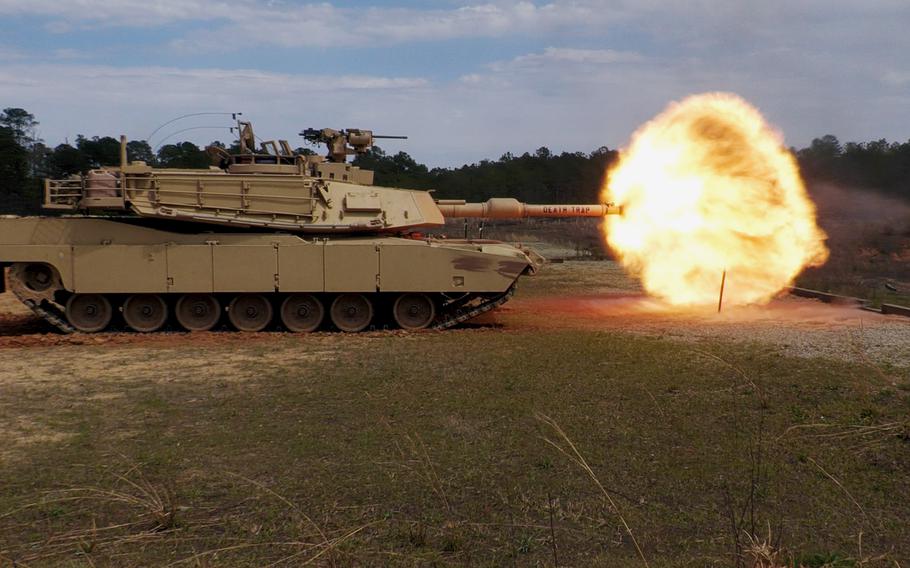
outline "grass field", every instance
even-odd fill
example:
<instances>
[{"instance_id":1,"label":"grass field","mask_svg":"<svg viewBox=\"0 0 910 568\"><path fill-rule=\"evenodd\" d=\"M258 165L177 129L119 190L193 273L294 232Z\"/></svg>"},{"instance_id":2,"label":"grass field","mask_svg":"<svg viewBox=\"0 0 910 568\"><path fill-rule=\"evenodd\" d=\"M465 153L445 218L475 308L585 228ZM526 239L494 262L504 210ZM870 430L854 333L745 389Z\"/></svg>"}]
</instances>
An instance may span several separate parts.
<instances>
[{"instance_id":1,"label":"grass field","mask_svg":"<svg viewBox=\"0 0 910 568\"><path fill-rule=\"evenodd\" d=\"M480 325L446 332L338 334L169 334L152 338L131 334L44 340L38 334L0 348L0 566L358 566L362 565L597 566L910 566L910 359L845 338L859 316L770 317L688 316L631 310L601 318L590 302L636 295L638 289L608 262L553 265L525 284L516 301ZM881 317L863 322L862 334L906 329L907 321ZM840 311L800 300L799 309ZM814 351L804 347L818 337L827 347ZM788 332L772 341L769 331Z\"/></svg>"}]
</instances>

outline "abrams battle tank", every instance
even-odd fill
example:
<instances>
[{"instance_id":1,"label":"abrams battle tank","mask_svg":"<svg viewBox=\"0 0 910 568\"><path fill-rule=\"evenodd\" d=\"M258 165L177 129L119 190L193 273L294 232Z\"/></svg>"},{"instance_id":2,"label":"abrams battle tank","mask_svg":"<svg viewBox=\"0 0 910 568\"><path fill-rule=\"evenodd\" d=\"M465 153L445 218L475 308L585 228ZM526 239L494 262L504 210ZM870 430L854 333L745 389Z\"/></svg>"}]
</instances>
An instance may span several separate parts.
<instances>
[{"instance_id":1,"label":"abrams battle tank","mask_svg":"<svg viewBox=\"0 0 910 568\"><path fill-rule=\"evenodd\" d=\"M337 329L352 332L392 321L403 329L449 328L505 303L512 295L519 277L535 272L544 260L531 250L496 241L427 237L424 232L443 226L446 218L598 217L618 211L609 204L579 205L527 205L506 197L481 203L433 199L430 192L373 186L373 173L347 163L346 156L367 151L377 137L367 130L308 129L301 133L307 140L327 145L327 157L294 153L286 141L265 141L257 148L251 125L241 121L238 153L209 146L214 165L208 169L159 169L126 158L126 138L121 137L121 166L96 170L72 178L45 181L44 208L66 212L61 216L0 219L0 262L6 268L9 287L22 302L62 331L98 332L121 321L140 333L163 329L172 317L183 330L211 330L226 316L233 329L258 332L278 320L288 331L315 331L328 320Z\"/></svg>"}]
</instances>

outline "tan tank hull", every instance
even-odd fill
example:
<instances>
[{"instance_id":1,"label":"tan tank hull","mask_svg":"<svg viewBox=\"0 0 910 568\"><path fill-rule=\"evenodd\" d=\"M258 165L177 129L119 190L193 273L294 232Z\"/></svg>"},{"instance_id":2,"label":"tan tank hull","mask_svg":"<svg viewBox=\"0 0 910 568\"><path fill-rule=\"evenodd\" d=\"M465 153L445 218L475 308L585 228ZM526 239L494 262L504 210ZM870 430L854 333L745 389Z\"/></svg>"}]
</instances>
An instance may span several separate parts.
<instances>
[{"instance_id":1,"label":"tan tank hull","mask_svg":"<svg viewBox=\"0 0 910 568\"><path fill-rule=\"evenodd\" d=\"M163 306L181 328L210 328L225 322L240 330L257 328L263 311L271 312L263 328L278 322L295 331L311 330L297 318L281 313L285 299L305 295L310 303L318 303L327 314L312 327L316 329L326 320L347 331L393 322L404 327L448 327L475 315L471 312L507 298L520 275L537 270L541 259L532 253L503 243L373 236L338 239L310 239L291 234L246 232L180 234L119 221L94 218L22 218L0 220L0 261L10 267L10 284L19 298L66 331L76 329L87 331L118 324L142 330L160 329L172 321L168 316L157 326L135 308L137 302L149 312ZM190 296L215 300L216 321L193 322L180 311L192 311L180 300ZM72 298L94 297L76 315ZM332 305L351 312L347 318L332 313ZM237 314L238 301L250 314ZM371 313L358 318L358 307Z\"/></svg>"}]
</instances>

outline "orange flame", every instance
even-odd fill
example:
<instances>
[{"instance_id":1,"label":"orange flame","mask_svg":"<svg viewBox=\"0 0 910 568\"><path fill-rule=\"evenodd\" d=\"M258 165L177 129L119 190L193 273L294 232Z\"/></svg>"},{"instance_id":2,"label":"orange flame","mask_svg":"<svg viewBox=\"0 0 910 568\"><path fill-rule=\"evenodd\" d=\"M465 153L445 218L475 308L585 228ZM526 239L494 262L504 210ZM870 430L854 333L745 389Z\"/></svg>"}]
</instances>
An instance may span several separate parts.
<instances>
[{"instance_id":1,"label":"orange flame","mask_svg":"<svg viewBox=\"0 0 910 568\"><path fill-rule=\"evenodd\" d=\"M805 267L823 264L827 258L826 236L816 224L815 208L806 191L793 156L783 147L782 137L769 126L758 111L738 96L726 93L711 93L692 96L667 108L635 133L631 144L609 175L604 189L605 199L623 207L623 214L605 219L606 240L627 268L640 277L646 291L675 305L716 305L722 274L727 273L723 304L765 303L790 283Z\"/></svg>"}]
</instances>

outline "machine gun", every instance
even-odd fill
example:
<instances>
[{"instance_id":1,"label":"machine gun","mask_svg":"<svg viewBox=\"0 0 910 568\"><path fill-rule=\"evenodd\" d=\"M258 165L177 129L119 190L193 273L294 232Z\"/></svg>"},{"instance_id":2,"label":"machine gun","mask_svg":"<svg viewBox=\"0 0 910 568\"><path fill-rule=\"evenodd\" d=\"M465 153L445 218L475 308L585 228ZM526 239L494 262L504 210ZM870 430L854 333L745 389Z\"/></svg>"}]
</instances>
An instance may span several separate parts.
<instances>
[{"instance_id":1,"label":"machine gun","mask_svg":"<svg viewBox=\"0 0 910 568\"><path fill-rule=\"evenodd\" d=\"M355 129L344 129L340 131L327 128L322 129L308 128L299 133L306 141L316 144L325 144L328 149L327 159L331 162L345 162L348 155L357 155L365 153L373 146L375 139L407 139L407 136L380 135L374 135L371 130Z\"/></svg>"}]
</instances>

